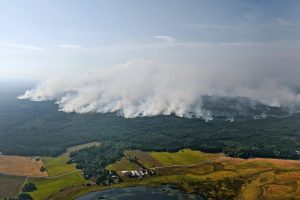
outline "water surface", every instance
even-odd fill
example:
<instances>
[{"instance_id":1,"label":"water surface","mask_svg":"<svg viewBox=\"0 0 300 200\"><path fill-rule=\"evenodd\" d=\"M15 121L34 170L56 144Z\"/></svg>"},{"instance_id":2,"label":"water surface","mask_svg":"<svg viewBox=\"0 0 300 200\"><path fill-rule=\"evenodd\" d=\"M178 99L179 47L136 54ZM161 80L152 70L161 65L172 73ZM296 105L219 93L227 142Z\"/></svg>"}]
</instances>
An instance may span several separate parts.
<instances>
[{"instance_id":1,"label":"water surface","mask_svg":"<svg viewBox=\"0 0 300 200\"><path fill-rule=\"evenodd\" d=\"M101 200L99 199L106 200L160 200L185 200L189 199L194 200L204 200L198 195L192 194L188 194L179 190L173 188L167 185L155 188L151 187L145 187L141 186L137 187L119 188L103 191L89 193L78 198L77 200Z\"/></svg>"}]
</instances>

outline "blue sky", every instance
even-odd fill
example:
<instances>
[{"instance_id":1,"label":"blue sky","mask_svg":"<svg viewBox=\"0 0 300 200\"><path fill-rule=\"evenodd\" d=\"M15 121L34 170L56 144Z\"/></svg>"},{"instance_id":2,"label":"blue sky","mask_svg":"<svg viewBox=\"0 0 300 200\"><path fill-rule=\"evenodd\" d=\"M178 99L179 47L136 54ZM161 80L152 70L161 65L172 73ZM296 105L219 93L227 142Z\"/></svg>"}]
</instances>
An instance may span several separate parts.
<instances>
[{"instance_id":1,"label":"blue sky","mask_svg":"<svg viewBox=\"0 0 300 200\"><path fill-rule=\"evenodd\" d=\"M39 80L57 73L82 72L92 68L105 67L137 59L148 60L164 63L198 64L197 54L202 52L196 45L213 44L212 55L219 51L219 44L281 44L285 44L284 48L278 48L278 51L294 48L298 51L299 47L293 46L299 43L300 37L300 1L294 0L250 0L246 1L230 0L191 0L187 1L171 0L130 0L122 1L111 0L107 1L85 0L47 0L43 1L31 0L24 1L10 0L0 0L0 79L18 79ZM257 50L255 46L251 49L245 50L250 55ZM211 55L206 54L202 59L213 59ZM237 50L228 48L228 52Z\"/></svg>"}]
</instances>

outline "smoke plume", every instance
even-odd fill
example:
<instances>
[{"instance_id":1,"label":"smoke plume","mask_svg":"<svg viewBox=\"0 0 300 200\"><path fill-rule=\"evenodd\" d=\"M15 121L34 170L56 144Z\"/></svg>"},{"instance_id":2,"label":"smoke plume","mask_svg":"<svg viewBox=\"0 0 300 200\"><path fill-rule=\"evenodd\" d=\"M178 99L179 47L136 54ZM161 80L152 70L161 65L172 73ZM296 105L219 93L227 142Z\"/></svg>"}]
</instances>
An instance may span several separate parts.
<instances>
[{"instance_id":1,"label":"smoke plume","mask_svg":"<svg viewBox=\"0 0 300 200\"><path fill-rule=\"evenodd\" d=\"M84 74L68 75L52 78L42 82L33 89L27 91L18 98L23 99L29 99L36 101L56 100L61 111L81 113L94 112L104 113L111 112L117 112L127 118L133 118L139 116L169 115L173 114L184 117L199 117L207 119L212 118L210 110L203 107L203 97L242 97L272 107L279 107L300 102L300 97L298 87L300 82L298 78L300 71L296 57L291 58L290 54L284 54L271 47L264 47L257 52L253 48L249 54L249 49L236 45L230 54L226 53L226 45L216 52L215 56L206 56L206 62L164 64L157 62L145 60L133 60L126 63L110 67L93 69ZM243 49L244 53L240 53L239 48ZM195 54L195 47L191 47L193 51Z\"/></svg>"}]
</instances>

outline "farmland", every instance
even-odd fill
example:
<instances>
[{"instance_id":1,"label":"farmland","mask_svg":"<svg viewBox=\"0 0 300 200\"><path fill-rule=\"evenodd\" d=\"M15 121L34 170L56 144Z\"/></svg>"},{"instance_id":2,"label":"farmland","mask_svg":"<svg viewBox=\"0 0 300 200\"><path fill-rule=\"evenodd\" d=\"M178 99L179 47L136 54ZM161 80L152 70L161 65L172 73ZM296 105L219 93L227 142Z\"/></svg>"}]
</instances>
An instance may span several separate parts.
<instances>
[{"instance_id":1,"label":"farmland","mask_svg":"<svg viewBox=\"0 0 300 200\"><path fill-rule=\"evenodd\" d=\"M91 181L85 180L83 179L80 172L75 172L61 176L53 178L46 178L48 179L42 178L28 178L27 181L28 182L36 184L37 190L29 194L35 199L45 199L64 189L64 188L73 186L80 185L90 182Z\"/></svg>"},{"instance_id":2,"label":"farmland","mask_svg":"<svg viewBox=\"0 0 300 200\"><path fill-rule=\"evenodd\" d=\"M0 155L0 173L11 175L28 176L47 176L47 172L43 172L40 170L43 165L43 163L40 158L34 157L30 157L12 156Z\"/></svg>"},{"instance_id":3,"label":"farmland","mask_svg":"<svg viewBox=\"0 0 300 200\"><path fill-rule=\"evenodd\" d=\"M95 146L99 146L101 144L98 142L93 142L85 144L79 145L67 148L66 152L56 157L30 157L12 156L0 155L0 199L7 197L16 197L19 193L24 182L29 183L34 183L37 188L38 189L30 193L34 199L44 199L63 189L67 187L89 183L90 181L83 179L80 171L75 168L75 164L67 164L67 161L70 159L69 154L74 151L89 147ZM47 170L43 172L40 170L42 166ZM7 175L2 175L1 173L9 174Z\"/></svg>"},{"instance_id":4,"label":"farmland","mask_svg":"<svg viewBox=\"0 0 300 200\"><path fill-rule=\"evenodd\" d=\"M149 185L172 184L188 192L205 194L207 198L213 198L230 199L234 198L246 200L265 199L295 199L300 198L300 161L273 159L256 158L248 159L231 158L220 154L208 154L196 151L185 149L175 153L157 152L125 151L126 157L112 165L108 168L118 170L121 168L129 170L133 169L137 170L141 167L126 160L129 155L133 157L138 155L138 162L149 166L150 156L161 167L153 167L160 175L150 177L146 177L142 179L134 179L126 177L119 173L126 184ZM144 160L141 155L148 154Z\"/></svg>"},{"instance_id":5,"label":"farmland","mask_svg":"<svg viewBox=\"0 0 300 200\"><path fill-rule=\"evenodd\" d=\"M189 149L185 149L174 153L164 152L151 152L150 155L151 156L160 163L161 163L165 166L178 165L189 165L197 163L215 159L222 156L224 154L218 154L206 153L198 151L193 151Z\"/></svg>"},{"instance_id":6,"label":"farmland","mask_svg":"<svg viewBox=\"0 0 300 200\"><path fill-rule=\"evenodd\" d=\"M13 176L9 176L0 174L0 199L2 199L12 197L17 197L22 186L25 180L25 177Z\"/></svg>"},{"instance_id":7,"label":"farmland","mask_svg":"<svg viewBox=\"0 0 300 200\"><path fill-rule=\"evenodd\" d=\"M75 164L67 164L68 160L70 159L69 154L77 150L94 146L98 146L101 144L98 142L90 142L92 143L88 143L75 146L67 148L65 153L62 154L56 157L43 157L42 159L49 175L50 176L56 176L74 171L75 169L76 171Z\"/></svg>"},{"instance_id":8,"label":"farmland","mask_svg":"<svg viewBox=\"0 0 300 200\"><path fill-rule=\"evenodd\" d=\"M89 183L90 181L83 179L80 170L75 169L75 164L67 164L67 161L70 159L69 154L74 151L89 147L95 146L99 146L101 144L97 142L88 143L67 148L66 152L56 157L43 157L44 164L50 177L48 178L37 178L31 177L27 179L27 183L34 183L38 189L35 191L30 193L34 199L44 199L67 187Z\"/></svg>"},{"instance_id":9,"label":"farmland","mask_svg":"<svg viewBox=\"0 0 300 200\"><path fill-rule=\"evenodd\" d=\"M163 184L170 184L189 193L199 193L210 199L241 199L245 200L266 199L283 199L295 199L300 198L300 161L273 159L256 158L248 159L233 158L217 153L205 153L189 149L185 149L174 153L164 152L148 152L136 150L128 150L124 151L124 157L118 161L106 167L109 170L116 170L123 182L111 185L113 187L146 186L157 186ZM97 191L111 188L111 186L99 186L92 183L91 186L80 184L68 187L54 194L50 199L73 199L85 193L93 191ZM151 176L147 175L139 178L130 178L123 175L120 171L127 170L140 170L142 166L156 171L156 175ZM132 162L129 158L136 158L137 162Z\"/></svg>"},{"instance_id":10,"label":"farmland","mask_svg":"<svg viewBox=\"0 0 300 200\"><path fill-rule=\"evenodd\" d=\"M38 189L28 193L35 199L73 199L88 192L102 190L114 187L145 186L157 186L163 184L170 184L175 186L180 189L190 193L198 193L204 195L209 199L241 199L245 200L264 199L277 199L280 197L286 199L295 199L300 198L300 161L260 158L245 159L228 157L221 153L206 153L189 149L184 149L173 153L167 152L156 152L152 151L148 152L137 150L128 150L124 151L124 157L118 161L105 167L108 170L116 170L122 181L111 186L100 186L89 180L85 180L82 176L80 171L75 168L75 164L67 164L71 152L87 147L100 145L100 143L89 143L89 144L77 146L69 149L64 153L57 157L42 157L39 161L46 167L49 177L28 177L25 183L33 183ZM26 178L24 177L0 175L0 180L1 188L0 193L0 197L12 197L17 195ZM124 170L140 170L143 167L155 171L155 175L148 175L138 178L129 178L120 172ZM28 158L29 163L34 162L32 158ZM18 157L22 162L25 159Z\"/></svg>"}]
</instances>

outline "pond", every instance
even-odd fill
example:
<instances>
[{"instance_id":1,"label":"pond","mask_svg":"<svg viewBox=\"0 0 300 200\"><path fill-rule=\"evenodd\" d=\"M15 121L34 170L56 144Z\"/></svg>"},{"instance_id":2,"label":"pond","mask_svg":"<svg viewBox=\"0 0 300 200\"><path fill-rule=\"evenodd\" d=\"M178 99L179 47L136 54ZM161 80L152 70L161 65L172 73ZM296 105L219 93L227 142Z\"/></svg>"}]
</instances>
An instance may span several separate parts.
<instances>
[{"instance_id":1,"label":"pond","mask_svg":"<svg viewBox=\"0 0 300 200\"><path fill-rule=\"evenodd\" d=\"M79 200L142 200L189 200L187 199L194 200L204 200L201 196L194 194L189 194L174 188L174 187L167 185L163 185L165 186L155 187L147 187L141 186L137 187L119 188L103 191L89 193L78 198L76 199Z\"/></svg>"}]
</instances>

